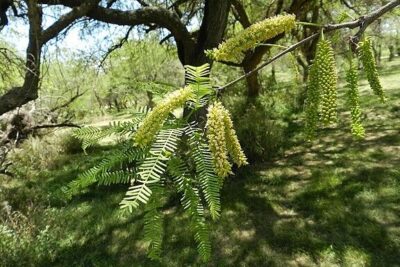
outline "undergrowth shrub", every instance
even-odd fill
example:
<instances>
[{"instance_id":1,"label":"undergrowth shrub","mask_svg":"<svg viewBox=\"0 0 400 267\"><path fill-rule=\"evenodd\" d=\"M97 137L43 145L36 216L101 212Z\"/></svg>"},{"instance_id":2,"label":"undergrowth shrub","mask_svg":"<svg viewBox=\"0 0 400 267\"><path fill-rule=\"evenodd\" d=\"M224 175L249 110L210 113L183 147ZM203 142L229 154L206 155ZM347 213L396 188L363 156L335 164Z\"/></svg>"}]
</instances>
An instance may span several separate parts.
<instances>
[{"instance_id":1,"label":"undergrowth shrub","mask_svg":"<svg viewBox=\"0 0 400 267\"><path fill-rule=\"evenodd\" d=\"M82 152L82 141L74 136L71 132L68 132L61 135L60 134L59 140L61 151L67 154L76 154Z\"/></svg>"},{"instance_id":2,"label":"undergrowth shrub","mask_svg":"<svg viewBox=\"0 0 400 267\"><path fill-rule=\"evenodd\" d=\"M81 147L82 143L80 140L74 137L69 133L51 133L45 136L32 136L27 139L20 145L10 153L9 158L13 163L11 172L21 177L31 178L38 175L43 170L51 170L59 168L63 165L62 157L67 156L64 154L73 154L83 150Z\"/></svg>"},{"instance_id":3,"label":"undergrowth shrub","mask_svg":"<svg viewBox=\"0 0 400 267\"><path fill-rule=\"evenodd\" d=\"M14 173L20 174L28 178L36 175L40 170L54 167L54 160L60 152L60 147L47 138L34 137L32 136L27 139L16 149L10 154L10 158L14 164L12 165Z\"/></svg>"},{"instance_id":4,"label":"undergrowth shrub","mask_svg":"<svg viewBox=\"0 0 400 267\"><path fill-rule=\"evenodd\" d=\"M49 234L49 226L34 233L18 232L6 225L0 224L0 266L38 266L42 262L52 262L55 258L55 253L57 246L57 241Z\"/></svg>"},{"instance_id":5,"label":"undergrowth shrub","mask_svg":"<svg viewBox=\"0 0 400 267\"><path fill-rule=\"evenodd\" d=\"M2 201L0 208L0 266L39 266L43 262L51 262L55 260L55 256L58 245L57 238L50 230L50 226L48 225L41 227L36 224L33 218L37 208L33 206L23 213L23 212L14 209L9 205L7 201Z\"/></svg>"},{"instance_id":6,"label":"undergrowth shrub","mask_svg":"<svg viewBox=\"0 0 400 267\"><path fill-rule=\"evenodd\" d=\"M271 160L282 152L286 144L290 130L288 121L292 120L292 118L298 111L298 100L296 97L296 89L291 88L291 92L279 86L272 92L265 92L253 101L249 101L246 97L239 95L226 95L223 100L225 104L231 112L234 123L236 127L236 131L245 153L251 162L262 162Z\"/></svg>"}]
</instances>

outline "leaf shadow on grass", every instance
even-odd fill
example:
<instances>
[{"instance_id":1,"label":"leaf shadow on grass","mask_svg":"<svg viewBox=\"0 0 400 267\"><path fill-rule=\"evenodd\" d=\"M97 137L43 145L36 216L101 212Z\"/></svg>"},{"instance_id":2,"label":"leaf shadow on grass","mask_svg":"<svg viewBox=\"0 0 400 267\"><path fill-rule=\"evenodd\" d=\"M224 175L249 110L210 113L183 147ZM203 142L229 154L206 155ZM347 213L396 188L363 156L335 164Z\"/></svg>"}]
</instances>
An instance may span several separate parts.
<instances>
[{"instance_id":1,"label":"leaf shadow on grass","mask_svg":"<svg viewBox=\"0 0 400 267\"><path fill-rule=\"evenodd\" d=\"M271 163L266 172L265 165L259 166L261 172L251 171L229 182L223 192L223 215L215 230L215 245L216 251L213 258L214 266L308 266L319 265L338 266L356 264L353 266L399 266L400 250L400 173L400 157L399 153L400 141L399 129L391 127L368 127L371 137L364 141L355 141L350 138L324 138L319 143L319 148L311 147L290 153L284 160ZM273 169L280 170L274 175ZM328 254L333 252L333 260Z\"/></svg>"},{"instance_id":2,"label":"leaf shadow on grass","mask_svg":"<svg viewBox=\"0 0 400 267\"><path fill-rule=\"evenodd\" d=\"M214 266L281 266L289 263L294 266L301 266L301 263L296 264L298 254L310 256L307 264L317 265L323 261L322 256L326 250L332 248L335 254L335 263L340 264L346 262L346 254L351 248L363 253L367 266L397 266L400 255L400 235L393 236L390 229L398 228L400 223L400 197L391 191L385 197L384 193L369 197L363 195L371 191L387 190L387 180L381 179L382 175L391 176L385 168L374 168L356 171L351 176L336 178L325 177L325 173L316 171L308 184L292 197L288 197L283 193L276 190L277 186L283 188L298 177L288 177L279 185L274 185L275 189L267 189L270 185L260 183L256 176L252 186L246 185L251 177L244 181L235 181L225 189L231 193L230 197L224 198L224 213L221 224L217 226L214 246L216 250L213 258ZM378 216L374 216L374 211L379 211L391 214L392 218L386 222ZM270 194L272 201L268 201L264 194L260 194L253 186ZM277 211L276 206L292 210L288 213Z\"/></svg>"}]
</instances>

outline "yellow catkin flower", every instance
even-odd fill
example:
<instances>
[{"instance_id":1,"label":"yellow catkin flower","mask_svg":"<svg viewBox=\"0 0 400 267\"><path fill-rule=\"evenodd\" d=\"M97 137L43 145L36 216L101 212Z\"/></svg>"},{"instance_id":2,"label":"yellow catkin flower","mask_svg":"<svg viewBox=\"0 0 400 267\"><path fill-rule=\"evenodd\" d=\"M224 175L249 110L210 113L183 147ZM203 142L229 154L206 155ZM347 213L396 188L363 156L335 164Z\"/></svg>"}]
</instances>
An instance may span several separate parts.
<instances>
[{"instance_id":1,"label":"yellow catkin flower","mask_svg":"<svg viewBox=\"0 0 400 267\"><path fill-rule=\"evenodd\" d=\"M360 105L359 101L358 80L357 68L351 63L348 71L346 75L347 86L349 90L347 93L348 95L348 103L350 107L351 111L351 132L354 137L358 139L364 138L365 134L365 130L362 124L361 119L362 114Z\"/></svg>"},{"instance_id":2,"label":"yellow catkin flower","mask_svg":"<svg viewBox=\"0 0 400 267\"><path fill-rule=\"evenodd\" d=\"M224 114L223 121L224 119L225 130L225 134L227 146L228 151L231 156L233 160L239 167L241 166L248 165L248 163L247 158L242 149L235 130L234 129L233 124L229 111L224 108L223 107Z\"/></svg>"},{"instance_id":3,"label":"yellow catkin flower","mask_svg":"<svg viewBox=\"0 0 400 267\"><path fill-rule=\"evenodd\" d=\"M224 112L224 108L220 102L216 102L208 108L207 121L206 127L208 132L206 133L209 143L210 150L213 157L214 167L217 175L223 178L227 176L231 173L231 165L228 159L228 152L227 148L225 131Z\"/></svg>"},{"instance_id":4,"label":"yellow catkin flower","mask_svg":"<svg viewBox=\"0 0 400 267\"><path fill-rule=\"evenodd\" d=\"M195 97L193 91L190 87L186 87L175 91L167 95L164 101L163 101L158 105L145 117L136 133L135 138L136 143L141 146L145 146L151 143L156 135L159 131L170 113L174 110L184 105L186 101L187 101Z\"/></svg>"},{"instance_id":5,"label":"yellow catkin flower","mask_svg":"<svg viewBox=\"0 0 400 267\"><path fill-rule=\"evenodd\" d=\"M255 48L261 43L274 37L282 33L287 32L294 28L295 24L295 15L287 14L289 15L279 15L264 20L254 24L238 33L237 35L227 40L211 51L206 53L215 60L222 61L239 62L243 58L244 52Z\"/></svg>"},{"instance_id":6,"label":"yellow catkin flower","mask_svg":"<svg viewBox=\"0 0 400 267\"><path fill-rule=\"evenodd\" d=\"M318 44L316 54L314 65L315 63L317 70L317 78L320 95L320 120L325 124L335 123L337 120L337 78L336 64L333 50L329 41L325 40L321 40Z\"/></svg>"},{"instance_id":7,"label":"yellow catkin flower","mask_svg":"<svg viewBox=\"0 0 400 267\"><path fill-rule=\"evenodd\" d=\"M371 88L374 92L379 97L382 102L385 102L385 98L382 86L379 79L379 75L377 69L371 41L371 40L368 36L365 40L359 43L358 53L361 61L364 67L364 71L366 72L367 79L369 83Z\"/></svg>"},{"instance_id":8,"label":"yellow catkin flower","mask_svg":"<svg viewBox=\"0 0 400 267\"><path fill-rule=\"evenodd\" d=\"M305 129L306 135L308 140L312 140L315 136L315 132L318 124L319 116L318 112L319 104L319 99L318 76L318 72L317 67L314 63L310 68L308 85L307 86L307 97L305 105L305 116L306 122Z\"/></svg>"}]
</instances>

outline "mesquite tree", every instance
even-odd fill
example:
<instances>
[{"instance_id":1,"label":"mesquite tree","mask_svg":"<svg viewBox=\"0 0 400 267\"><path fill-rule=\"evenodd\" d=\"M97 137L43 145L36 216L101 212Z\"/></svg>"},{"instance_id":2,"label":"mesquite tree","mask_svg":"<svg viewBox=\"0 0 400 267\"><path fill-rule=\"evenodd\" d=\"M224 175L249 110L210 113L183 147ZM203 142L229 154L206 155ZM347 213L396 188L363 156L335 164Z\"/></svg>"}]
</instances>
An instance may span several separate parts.
<instances>
[{"instance_id":1,"label":"mesquite tree","mask_svg":"<svg viewBox=\"0 0 400 267\"><path fill-rule=\"evenodd\" d=\"M315 19L322 15L315 10L328 9L326 5L333 2L301 0L285 1L281 0L264 3L260 1L236 0L206 0L202 1L192 0L156 0L140 1L110 0L106 1L94 0L18 0L19 17L25 17L29 25L29 43L26 51L25 76L22 85L14 88L2 88L0 91L7 91L0 98L0 115L38 98L41 59L43 47L62 34L68 31L72 25L77 23L83 27L97 26L96 22L122 26L131 26L121 44L128 38L132 27L141 27L146 32L164 28L168 33L161 41L173 39L179 59L183 65L199 66L214 61L205 55L205 51L216 47L226 37L227 29L240 24L244 29L266 18L279 14L285 13L294 14L298 21L317 23L325 22ZM261 88L256 69L261 63L264 56L269 52L271 47L267 45L258 45L253 49L247 51L239 62L221 61L231 66L242 68L245 73L252 72L246 78L249 96L257 96ZM51 7L61 7L64 13L55 20L53 24L44 29L42 19L45 14L53 16ZM301 35L296 34L296 38L305 38L315 33L315 28L307 27ZM265 44L272 44L283 38L286 34L282 33L261 42ZM346 2L349 7L343 4L343 8L355 8ZM193 23L199 27L191 31ZM314 44L311 40L303 45ZM305 58L313 57L313 52ZM352 27L362 26L355 23ZM12 21L7 27L13 27ZM399 1L392 1L396 6ZM308 64L301 64L307 69ZM391 4L390 9L395 8Z\"/></svg>"},{"instance_id":2,"label":"mesquite tree","mask_svg":"<svg viewBox=\"0 0 400 267\"><path fill-rule=\"evenodd\" d=\"M307 138L313 138L318 125L336 124L337 118L337 78L335 56L329 40L329 32L345 29L359 29L355 35L349 37L350 48L359 57L371 87L381 100L385 99L376 68L370 39L363 36L366 28L384 14L400 5L400 0L394 0L378 9L355 20L336 24L316 25L313 33L260 65L261 59L244 75L225 85L216 89L211 86L209 75L209 65L200 65L217 60L231 64L239 64L244 61L249 53L253 53L265 42L288 33L297 25L311 25L306 22L297 20L295 14L278 15L248 26L229 39L221 43L226 27L230 4L235 3L236 12L240 11L237 2L225 0L204 1L202 22L199 31L194 34L189 33L181 18L169 9L158 6L150 6L144 1L139 1L144 7L130 12L110 7L117 1L109 1L103 4L98 1L50 0L27 0L28 16L30 24L30 40L27 52L27 73L22 87L12 89L0 98L0 114L36 98L40 72L41 47L56 36L78 18L85 17L100 21L122 25L134 25L145 24L167 28L174 37L181 62L186 65L186 86L169 94L153 110L143 109L134 114L131 122L114 124L105 129L89 127L78 130L75 136L82 139L85 148L110 135L118 135L119 150L103 160L96 166L81 175L65 188L65 193L71 197L82 192L92 185L122 183L128 184L126 195L121 201L121 207L129 213L144 206L145 237L149 244L149 256L154 259L159 258L162 252L163 229L162 225L164 197L171 188L182 195L181 204L191 219L192 230L201 256L205 260L209 259L211 252L207 219L217 220L221 212L220 193L224 181L233 171L232 165L242 166L248 164L237 137L229 113L218 100L218 94L239 81L252 79L258 71L284 55L309 42L316 41L316 55L311 65L306 112L306 128ZM348 104L352 114L352 132L357 139L364 135L360 121L360 111L355 70L351 69L348 75ZM42 29L42 8L43 4L68 6L72 9L47 29ZM206 108L207 112L206 118L200 116L201 122L192 119L199 116L191 116ZM178 117L173 111L182 107L187 111ZM173 6L179 10L179 6L192 1L178 1ZM292 1L293 5L299 7L307 1ZM277 1L282 6L284 1Z\"/></svg>"},{"instance_id":3,"label":"mesquite tree","mask_svg":"<svg viewBox=\"0 0 400 267\"><path fill-rule=\"evenodd\" d=\"M249 164L238 139L229 113L218 99L218 91L252 74L247 74L216 90L212 87L209 76L209 64L200 67L186 66L186 86L169 94L153 110L143 109L135 113L131 122L114 124L105 129L90 127L80 129L75 132L76 137L82 139L85 148L110 135L118 135L120 150L104 159L96 166L83 173L65 188L65 193L70 197L81 193L94 184L107 185L117 183L124 183L129 185L125 196L120 203L121 208L130 213L144 206L144 233L149 245L149 258L159 259L162 253L163 227L163 217L162 206L166 203L163 197L173 190L181 195L181 205L191 219L190 224L202 259L208 260L212 250L207 219L218 220L221 210L220 192L226 179L232 172L232 165L243 166ZM287 53L307 40L317 39L316 55L311 66L306 112L306 139L315 138L315 131L319 125L329 125L337 123L337 75L335 55L330 42L324 31L343 28L359 24L358 20L341 24L325 26L321 31L290 47L269 61L274 60ZM248 27L206 54L215 60L240 60L246 51L253 49L262 41L290 30L297 23L294 15L279 15ZM351 41L362 64L372 90L382 101L386 101L380 81L372 51L371 41L367 36L360 40L366 25L389 9L385 6L362 18L361 28ZM351 131L355 138L362 138L365 134L360 118L361 112L357 82L357 72L351 63L347 78L349 91L347 95L347 105L351 113ZM205 125L194 121L191 115L208 106ZM175 110L184 107L188 112L176 116ZM267 61L262 66L268 65Z\"/></svg>"}]
</instances>

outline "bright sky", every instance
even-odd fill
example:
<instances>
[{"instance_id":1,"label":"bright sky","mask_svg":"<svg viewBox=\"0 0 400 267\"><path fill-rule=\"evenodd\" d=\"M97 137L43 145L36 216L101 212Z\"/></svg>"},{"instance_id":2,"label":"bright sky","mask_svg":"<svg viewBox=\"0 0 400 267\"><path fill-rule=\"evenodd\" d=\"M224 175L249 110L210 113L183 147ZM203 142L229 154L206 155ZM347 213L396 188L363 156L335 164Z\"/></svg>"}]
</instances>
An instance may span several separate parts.
<instances>
[{"instance_id":1,"label":"bright sky","mask_svg":"<svg viewBox=\"0 0 400 267\"><path fill-rule=\"evenodd\" d=\"M111 43L104 42L105 38L111 36L113 40L123 36L125 33L124 27L110 26L109 30L100 31L90 36L86 35L82 41L80 37L81 29L82 25L77 25L68 31L67 35L62 40L58 40L57 44L59 49L64 50L68 50L71 52L88 51L92 51L100 46L102 49L106 49ZM10 24L0 32L0 38L10 44L22 55L24 55L28 42L28 25L24 23L21 19L13 19L10 15ZM44 17L43 28L46 28L54 22L53 16L48 15ZM55 52L56 46L50 40L50 44L48 47L48 52Z\"/></svg>"}]
</instances>

